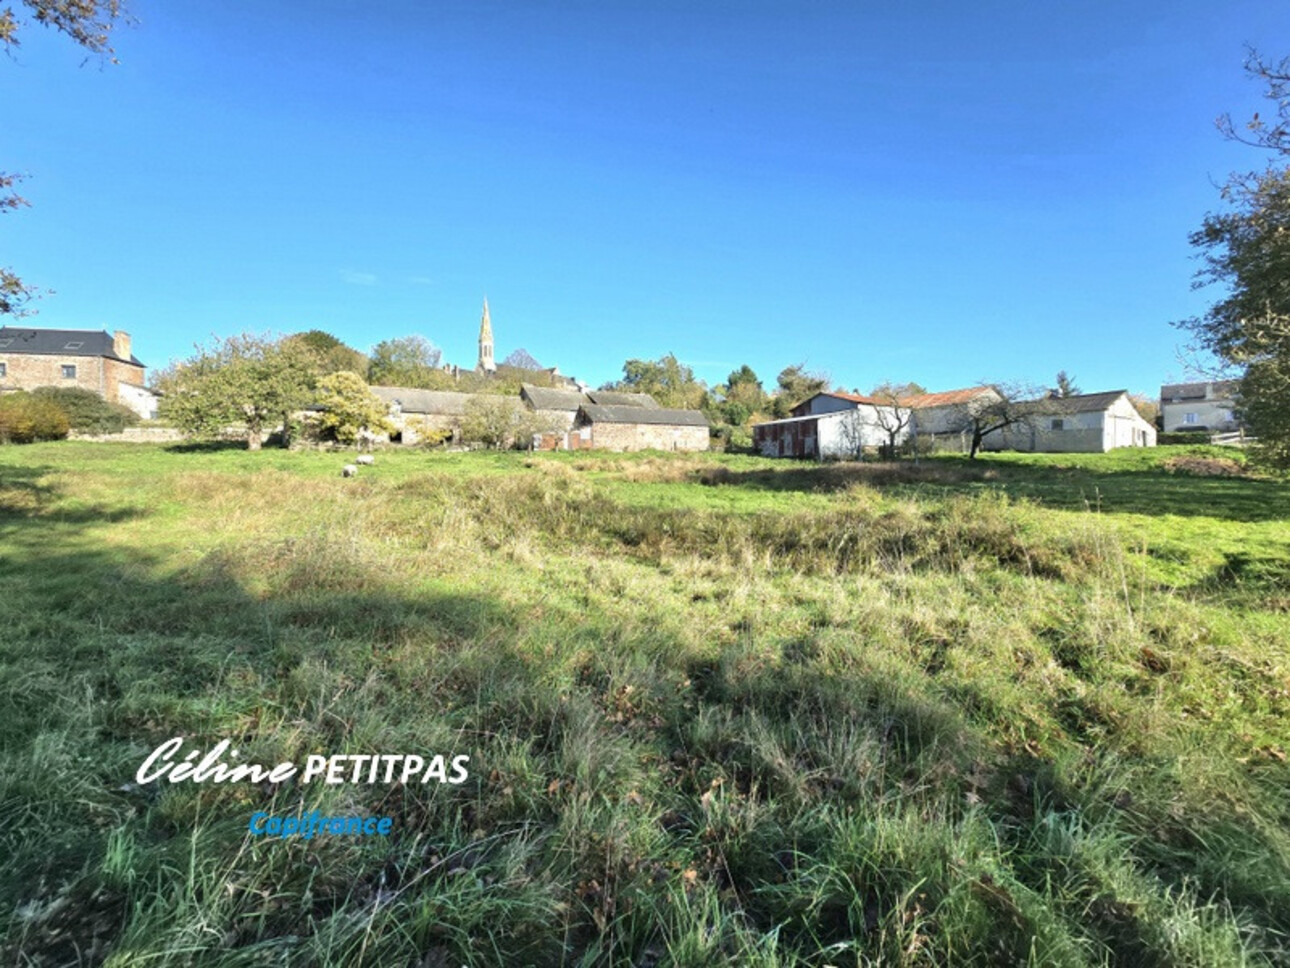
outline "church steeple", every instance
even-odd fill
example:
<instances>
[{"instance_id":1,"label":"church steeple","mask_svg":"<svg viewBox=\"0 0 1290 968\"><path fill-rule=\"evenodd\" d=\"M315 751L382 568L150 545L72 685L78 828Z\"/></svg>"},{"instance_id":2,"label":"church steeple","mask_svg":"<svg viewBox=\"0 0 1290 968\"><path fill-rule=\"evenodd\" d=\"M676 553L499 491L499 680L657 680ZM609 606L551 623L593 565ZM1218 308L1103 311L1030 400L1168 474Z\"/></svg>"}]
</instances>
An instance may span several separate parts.
<instances>
[{"instance_id":1,"label":"church steeple","mask_svg":"<svg viewBox=\"0 0 1290 968\"><path fill-rule=\"evenodd\" d=\"M479 356L476 369L481 371L490 372L496 372L496 365L494 361L494 343L487 299L485 296L479 338Z\"/></svg>"}]
</instances>

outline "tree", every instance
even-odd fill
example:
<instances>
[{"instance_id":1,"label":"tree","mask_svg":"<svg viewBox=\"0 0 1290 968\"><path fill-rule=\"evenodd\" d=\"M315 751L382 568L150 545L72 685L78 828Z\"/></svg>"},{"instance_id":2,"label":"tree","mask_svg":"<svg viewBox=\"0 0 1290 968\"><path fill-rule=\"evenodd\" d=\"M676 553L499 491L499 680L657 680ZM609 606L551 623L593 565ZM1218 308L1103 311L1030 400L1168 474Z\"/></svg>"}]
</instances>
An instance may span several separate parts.
<instances>
[{"instance_id":1,"label":"tree","mask_svg":"<svg viewBox=\"0 0 1290 968\"><path fill-rule=\"evenodd\" d=\"M323 410L319 422L321 428L343 444L357 443L361 432L392 434L396 429L389 417L389 406L373 393L361 376L353 372L341 371L326 375L318 381L315 401Z\"/></svg>"},{"instance_id":2,"label":"tree","mask_svg":"<svg viewBox=\"0 0 1290 968\"><path fill-rule=\"evenodd\" d=\"M22 0L24 6L30 11L29 16L40 24L51 27L67 35L77 44L92 53L108 58L115 64L114 51L110 44L110 32L118 21L126 17L126 6L123 0ZM11 7L0 11L0 43L9 48L20 45L17 34L23 22Z\"/></svg>"},{"instance_id":3,"label":"tree","mask_svg":"<svg viewBox=\"0 0 1290 968\"><path fill-rule=\"evenodd\" d=\"M1223 364L1242 369L1238 411L1248 431L1259 439L1258 455L1273 466L1290 467L1290 387L1290 223L1290 168L1270 162L1264 170L1232 175L1219 193L1227 209L1207 215L1189 242L1201 251L1202 265L1194 286L1221 285L1228 291L1202 315L1178 323L1194 334L1199 348L1215 355ZM1245 66L1248 74L1266 84L1266 95L1275 107L1271 120L1257 114L1239 129L1227 114L1217 120L1218 129L1227 137L1271 152L1277 158L1290 157L1290 58L1270 64L1251 51Z\"/></svg>"},{"instance_id":4,"label":"tree","mask_svg":"<svg viewBox=\"0 0 1290 968\"><path fill-rule=\"evenodd\" d=\"M894 459L897 455L897 447L901 434L911 426L913 418L913 411L903 404L905 400L926 391L916 384L896 384L886 382L875 387L869 396L879 404L875 409L875 420L887 435L886 456Z\"/></svg>"},{"instance_id":5,"label":"tree","mask_svg":"<svg viewBox=\"0 0 1290 968\"><path fill-rule=\"evenodd\" d=\"M623 380L606 385L601 389L648 393L664 408L699 409L707 402L707 390L705 384L695 378L692 368L680 362L674 354L669 354L656 361L632 359L625 362Z\"/></svg>"},{"instance_id":6,"label":"tree","mask_svg":"<svg viewBox=\"0 0 1290 968\"><path fill-rule=\"evenodd\" d=\"M521 348L514 351L505 358L501 365L521 370L542 371L544 367L526 350Z\"/></svg>"},{"instance_id":7,"label":"tree","mask_svg":"<svg viewBox=\"0 0 1290 968\"><path fill-rule=\"evenodd\" d=\"M480 443L491 449L504 449L519 445L527 445L533 434L553 429L547 422L525 407L518 398L498 395L476 395L467 401L461 425L462 436L465 441Z\"/></svg>"},{"instance_id":8,"label":"tree","mask_svg":"<svg viewBox=\"0 0 1290 968\"><path fill-rule=\"evenodd\" d=\"M768 398L757 375L749 365L745 364L729 374L726 382L714 388L713 393L718 399L709 407L709 416L718 422L738 427L745 425L754 414L762 412L767 408Z\"/></svg>"},{"instance_id":9,"label":"tree","mask_svg":"<svg viewBox=\"0 0 1290 968\"><path fill-rule=\"evenodd\" d=\"M1060 370L1056 376L1056 384L1055 393L1058 398L1065 398L1079 395L1082 391L1074 382L1074 377L1069 376L1065 370Z\"/></svg>"},{"instance_id":10,"label":"tree","mask_svg":"<svg viewBox=\"0 0 1290 968\"><path fill-rule=\"evenodd\" d=\"M263 431L280 423L287 428L292 413L307 404L314 381L311 355L298 344L285 340L274 341L266 337L244 334L219 341L208 348L198 347L195 357L171 367L157 381L162 394L162 415L193 436L220 437L232 426L243 426L248 450L260 450Z\"/></svg>"},{"instance_id":11,"label":"tree","mask_svg":"<svg viewBox=\"0 0 1290 968\"><path fill-rule=\"evenodd\" d=\"M414 335L380 342L372 348L367 374L369 384L431 389L443 387L445 381L440 366L442 354L438 347L425 337Z\"/></svg>"},{"instance_id":12,"label":"tree","mask_svg":"<svg viewBox=\"0 0 1290 968\"><path fill-rule=\"evenodd\" d=\"M120 0L22 0L31 18L43 25L49 26L65 34L88 51L116 62L109 40L110 32L117 20L125 16L124 3ZM38 291L24 283L10 268L0 268L0 315L24 316L33 311L25 307ZM11 7L0 10L0 46L7 50L19 46L18 33L23 22ZM0 211L9 211L28 204L12 187L23 177L10 173L0 172Z\"/></svg>"},{"instance_id":13,"label":"tree","mask_svg":"<svg viewBox=\"0 0 1290 968\"><path fill-rule=\"evenodd\" d=\"M777 417L787 417L794 407L827 388L829 379L827 374L807 372L804 363L799 363L787 367L778 374L777 381L778 390L772 402L772 413Z\"/></svg>"},{"instance_id":14,"label":"tree","mask_svg":"<svg viewBox=\"0 0 1290 968\"><path fill-rule=\"evenodd\" d=\"M345 371L361 374L368 372L369 360L361 351L351 348L332 334L315 329L293 334L284 338L284 343L297 343L314 357L316 373L320 376Z\"/></svg>"},{"instance_id":15,"label":"tree","mask_svg":"<svg viewBox=\"0 0 1290 968\"><path fill-rule=\"evenodd\" d=\"M975 459L987 437L994 433L1001 433L1010 427L1029 428L1035 412L1035 402L1024 399L1032 394L1016 386L993 384L989 386L993 393L979 395L955 407L953 415L949 421L951 431L970 436L969 459Z\"/></svg>"}]
</instances>

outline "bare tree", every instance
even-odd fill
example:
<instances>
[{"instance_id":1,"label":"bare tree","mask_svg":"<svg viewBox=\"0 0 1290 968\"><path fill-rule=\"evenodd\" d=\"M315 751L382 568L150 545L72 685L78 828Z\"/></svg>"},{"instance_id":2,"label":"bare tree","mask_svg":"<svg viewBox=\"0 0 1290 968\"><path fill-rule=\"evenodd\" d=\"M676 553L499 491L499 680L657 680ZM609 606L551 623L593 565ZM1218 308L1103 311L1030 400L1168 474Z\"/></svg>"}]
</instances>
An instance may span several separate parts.
<instances>
[{"instance_id":1,"label":"bare tree","mask_svg":"<svg viewBox=\"0 0 1290 968\"><path fill-rule=\"evenodd\" d=\"M955 431L971 436L968 457L974 460L988 436L1013 428L1022 429L1031 427L1031 420L1035 412L1034 392L1032 388L1016 384L996 384L989 384L995 395L980 395L957 406L951 424Z\"/></svg>"},{"instance_id":2,"label":"bare tree","mask_svg":"<svg viewBox=\"0 0 1290 968\"><path fill-rule=\"evenodd\" d=\"M888 440L886 445L887 457L894 459L897 455L897 448L902 432L907 434L913 419L913 411L903 405L902 401L913 395L926 392L923 388L913 384L895 385L888 381L874 388L870 395L878 404L875 409L875 419L878 425L887 435Z\"/></svg>"}]
</instances>

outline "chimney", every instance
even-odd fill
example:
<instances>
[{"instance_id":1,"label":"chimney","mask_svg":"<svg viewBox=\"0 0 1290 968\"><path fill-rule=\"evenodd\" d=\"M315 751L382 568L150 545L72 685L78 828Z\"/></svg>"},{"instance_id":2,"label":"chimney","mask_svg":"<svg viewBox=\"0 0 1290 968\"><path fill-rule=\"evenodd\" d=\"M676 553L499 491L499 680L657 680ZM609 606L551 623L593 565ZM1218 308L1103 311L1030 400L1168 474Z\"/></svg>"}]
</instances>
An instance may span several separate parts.
<instances>
[{"instance_id":1,"label":"chimney","mask_svg":"<svg viewBox=\"0 0 1290 968\"><path fill-rule=\"evenodd\" d=\"M114 355L128 362L131 358L131 340L129 334L124 331L116 330L113 336L113 351Z\"/></svg>"}]
</instances>

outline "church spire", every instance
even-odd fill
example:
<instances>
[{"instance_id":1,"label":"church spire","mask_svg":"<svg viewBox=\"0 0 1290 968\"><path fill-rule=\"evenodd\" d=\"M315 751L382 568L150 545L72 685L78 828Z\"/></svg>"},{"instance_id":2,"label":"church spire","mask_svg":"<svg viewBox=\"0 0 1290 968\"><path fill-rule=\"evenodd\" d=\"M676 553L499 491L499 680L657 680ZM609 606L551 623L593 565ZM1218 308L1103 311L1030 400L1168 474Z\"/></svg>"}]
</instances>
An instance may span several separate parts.
<instances>
[{"instance_id":1,"label":"church spire","mask_svg":"<svg viewBox=\"0 0 1290 968\"><path fill-rule=\"evenodd\" d=\"M494 343L487 298L485 296L479 336L479 356L476 369L482 371L493 372L497 369L494 360Z\"/></svg>"}]
</instances>

